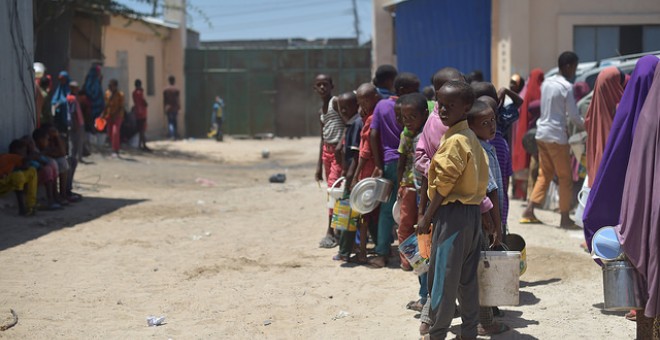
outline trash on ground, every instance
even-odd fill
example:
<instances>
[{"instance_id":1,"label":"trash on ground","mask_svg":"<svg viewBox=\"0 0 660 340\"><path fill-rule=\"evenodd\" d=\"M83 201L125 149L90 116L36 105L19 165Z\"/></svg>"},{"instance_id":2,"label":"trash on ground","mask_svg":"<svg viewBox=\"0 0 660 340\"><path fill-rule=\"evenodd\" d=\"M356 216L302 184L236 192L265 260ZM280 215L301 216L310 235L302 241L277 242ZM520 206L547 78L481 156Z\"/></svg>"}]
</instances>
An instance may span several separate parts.
<instances>
[{"instance_id":1,"label":"trash on ground","mask_svg":"<svg viewBox=\"0 0 660 340\"><path fill-rule=\"evenodd\" d=\"M147 322L149 327L158 326L163 325L165 321L165 317L164 316L158 317L153 316L149 316L148 318L147 316Z\"/></svg>"},{"instance_id":2,"label":"trash on ground","mask_svg":"<svg viewBox=\"0 0 660 340\"><path fill-rule=\"evenodd\" d=\"M279 174L272 175L269 180L270 183L284 183L286 180L286 175L282 173L277 173Z\"/></svg>"},{"instance_id":3,"label":"trash on ground","mask_svg":"<svg viewBox=\"0 0 660 340\"><path fill-rule=\"evenodd\" d=\"M263 149L261 153L262 158L266 159L269 158L270 154L270 151L267 149Z\"/></svg>"},{"instance_id":4,"label":"trash on ground","mask_svg":"<svg viewBox=\"0 0 660 340\"><path fill-rule=\"evenodd\" d=\"M204 187L214 187L217 185L215 181L209 179L203 178L198 178L194 181Z\"/></svg>"},{"instance_id":5,"label":"trash on ground","mask_svg":"<svg viewBox=\"0 0 660 340\"><path fill-rule=\"evenodd\" d=\"M336 320L344 318L349 316L350 314L349 312L341 310L337 315L333 317L333 320Z\"/></svg>"},{"instance_id":6,"label":"trash on ground","mask_svg":"<svg viewBox=\"0 0 660 340\"><path fill-rule=\"evenodd\" d=\"M263 324L265 325L263 326L267 326L273 323L272 322L272 321L268 319L266 320L264 320Z\"/></svg>"}]
</instances>

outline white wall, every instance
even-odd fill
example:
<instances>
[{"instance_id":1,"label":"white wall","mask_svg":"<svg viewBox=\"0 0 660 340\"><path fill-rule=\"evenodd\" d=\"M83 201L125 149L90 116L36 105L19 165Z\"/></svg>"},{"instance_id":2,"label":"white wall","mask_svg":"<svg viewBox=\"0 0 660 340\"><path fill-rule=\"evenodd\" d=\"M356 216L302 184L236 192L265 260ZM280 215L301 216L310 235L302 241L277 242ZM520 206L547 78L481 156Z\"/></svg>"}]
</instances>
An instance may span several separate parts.
<instances>
[{"instance_id":1,"label":"white wall","mask_svg":"<svg viewBox=\"0 0 660 340\"><path fill-rule=\"evenodd\" d=\"M0 112L0 153L5 153L11 140L32 132L36 125L34 89L33 52L33 26L32 1L16 0L2 0L0 4L0 52L0 93L2 93L2 108Z\"/></svg>"}]
</instances>

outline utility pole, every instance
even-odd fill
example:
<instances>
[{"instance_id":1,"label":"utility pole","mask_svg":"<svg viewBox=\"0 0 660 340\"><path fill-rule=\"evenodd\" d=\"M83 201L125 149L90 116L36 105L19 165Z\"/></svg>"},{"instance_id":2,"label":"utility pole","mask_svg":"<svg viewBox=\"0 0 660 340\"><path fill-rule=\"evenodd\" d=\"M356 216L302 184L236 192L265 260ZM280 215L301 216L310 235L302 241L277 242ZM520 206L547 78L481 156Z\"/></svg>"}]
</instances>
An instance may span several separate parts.
<instances>
[{"instance_id":1,"label":"utility pole","mask_svg":"<svg viewBox=\"0 0 660 340\"><path fill-rule=\"evenodd\" d=\"M155 17L157 13L158 1L159 0L152 0L153 4L151 5L153 5L152 10L152 16Z\"/></svg>"},{"instance_id":2,"label":"utility pole","mask_svg":"<svg viewBox=\"0 0 660 340\"><path fill-rule=\"evenodd\" d=\"M358 45L359 43L360 37L359 18L359 17L357 9L357 2L356 0L352 0L352 7L354 19L354 28Z\"/></svg>"}]
</instances>

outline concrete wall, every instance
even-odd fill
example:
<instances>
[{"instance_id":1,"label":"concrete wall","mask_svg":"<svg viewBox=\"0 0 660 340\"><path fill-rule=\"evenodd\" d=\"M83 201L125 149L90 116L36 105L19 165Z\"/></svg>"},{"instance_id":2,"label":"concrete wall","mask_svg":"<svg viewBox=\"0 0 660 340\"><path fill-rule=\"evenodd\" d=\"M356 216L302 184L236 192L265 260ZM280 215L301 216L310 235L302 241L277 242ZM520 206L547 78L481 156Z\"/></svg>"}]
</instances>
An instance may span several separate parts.
<instances>
[{"instance_id":1,"label":"concrete wall","mask_svg":"<svg viewBox=\"0 0 660 340\"><path fill-rule=\"evenodd\" d=\"M141 79L145 90L145 97L148 103L148 112L147 133L150 138L158 138L166 136L167 132L166 119L164 113L162 92L167 85L167 77L172 73L177 79L177 85L182 91L182 105L185 98L183 72L183 55L184 49L178 34L182 29L173 29L154 25L148 26L141 22L135 22L129 23L127 19L120 17L112 17L109 25L105 27L103 52L106 58L104 62L104 87L107 87L107 82L113 77L118 78L120 89L125 94L127 110L133 105L131 93L134 89L134 79ZM146 56L154 56L154 94L150 96L146 91L147 67ZM179 117L180 134L184 134L183 111Z\"/></svg>"},{"instance_id":2,"label":"concrete wall","mask_svg":"<svg viewBox=\"0 0 660 340\"><path fill-rule=\"evenodd\" d=\"M32 132L36 125L34 86L34 73L33 68L34 54L32 12L32 1L12 0L0 1L0 46L4 46L0 50L0 93L2 93L2 110L0 110L0 153L6 152L9 144L12 140Z\"/></svg>"},{"instance_id":3,"label":"concrete wall","mask_svg":"<svg viewBox=\"0 0 660 340\"><path fill-rule=\"evenodd\" d=\"M573 27L577 25L627 25L660 24L660 1L656 0L557 0L553 1L541 0L493 0L493 77L496 85L501 86L507 85L511 73L519 73L526 77L531 69L538 67L547 70L556 66L557 57L561 52L573 49Z\"/></svg>"},{"instance_id":4,"label":"concrete wall","mask_svg":"<svg viewBox=\"0 0 660 340\"><path fill-rule=\"evenodd\" d=\"M396 55L394 53L394 30L392 16L391 12L384 9L383 6L389 3L392 3L392 0L373 0L373 8L372 53L372 74L374 74L378 66L385 64L397 65Z\"/></svg>"}]
</instances>

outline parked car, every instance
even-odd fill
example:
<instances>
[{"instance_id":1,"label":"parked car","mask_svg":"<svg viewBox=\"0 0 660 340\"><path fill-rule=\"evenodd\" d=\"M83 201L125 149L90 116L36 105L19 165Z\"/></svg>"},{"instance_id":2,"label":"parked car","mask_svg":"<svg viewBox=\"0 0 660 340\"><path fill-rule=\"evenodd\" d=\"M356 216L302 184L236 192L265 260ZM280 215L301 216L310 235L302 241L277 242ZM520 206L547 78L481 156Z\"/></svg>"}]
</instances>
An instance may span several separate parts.
<instances>
[{"instance_id":1,"label":"parked car","mask_svg":"<svg viewBox=\"0 0 660 340\"><path fill-rule=\"evenodd\" d=\"M624 74L631 74L635 67L637 60L646 55L655 55L660 57L660 51L653 51L655 52L650 52L605 59L601 60L598 67L591 69L576 77L575 83L582 81L588 84L590 89L593 89L598 75L604 68L611 66L617 66Z\"/></svg>"}]
</instances>

